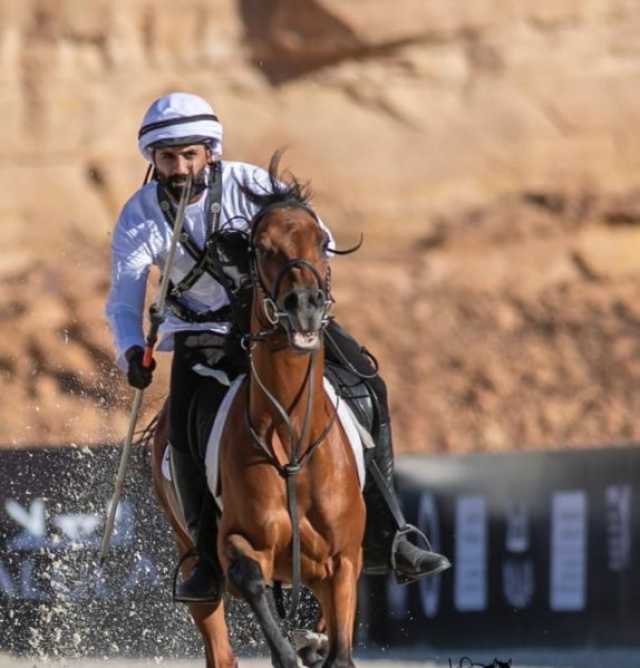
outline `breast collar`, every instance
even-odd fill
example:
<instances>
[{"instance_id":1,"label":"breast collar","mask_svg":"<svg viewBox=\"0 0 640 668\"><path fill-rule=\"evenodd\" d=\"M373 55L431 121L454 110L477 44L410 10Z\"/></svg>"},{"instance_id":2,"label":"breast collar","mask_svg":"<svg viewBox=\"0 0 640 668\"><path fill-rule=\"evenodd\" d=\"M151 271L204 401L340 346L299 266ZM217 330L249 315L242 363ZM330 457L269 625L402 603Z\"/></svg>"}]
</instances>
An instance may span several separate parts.
<instances>
[{"instance_id":1,"label":"breast collar","mask_svg":"<svg viewBox=\"0 0 640 668\"><path fill-rule=\"evenodd\" d=\"M208 260L207 250L214 241L215 235L219 228L220 223L222 188L221 168L220 161L215 161L209 170L208 185L204 211L207 219L204 249L200 247L183 227L180 236L179 241L195 262L191 269L178 284L171 284L169 294L178 299L183 293L192 288L202 275L206 273L216 280L220 280L214 267ZM168 225L174 229L176 208L162 184L157 182L157 196L160 208Z\"/></svg>"},{"instance_id":2,"label":"breast collar","mask_svg":"<svg viewBox=\"0 0 640 668\"><path fill-rule=\"evenodd\" d=\"M170 282L167 298L167 304L177 317L188 322L208 322L228 319L228 307L215 311L195 312L179 299L187 291L192 288L205 273L227 289L226 277L222 275L214 261L214 254L209 252L216 239L216 235L220 227L222 188L222 171L220 161L215 161L209 170L207 193L204 211L207 219L204 248L200 247L183 227L179 241L194 261L194 265L178 284ZM176 207L163 186L157 182L157 198L167 224L173 229L175 224Z\"/></svg>"}]
</instances>

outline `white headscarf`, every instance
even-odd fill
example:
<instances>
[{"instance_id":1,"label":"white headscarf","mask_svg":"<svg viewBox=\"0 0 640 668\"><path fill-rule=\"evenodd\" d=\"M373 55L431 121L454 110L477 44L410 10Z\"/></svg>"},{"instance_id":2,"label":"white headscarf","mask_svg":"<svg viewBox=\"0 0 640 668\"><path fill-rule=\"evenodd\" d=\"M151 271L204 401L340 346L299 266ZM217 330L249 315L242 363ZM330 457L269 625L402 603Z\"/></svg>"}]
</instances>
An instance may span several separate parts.
<instances>
[{"instance_id":1,"label":"white headscarf","mask_svg":"<svg viewBox=\"0 0 640 668\"><path fill-rule=\"evenodd\" d=\"M193 94L181 92L174 92L159 98L152 103L144 117L138 135L138 146L145 159L152 162L152 146L160 141L174 144L208 142L215 158L221 158L222 151L223 128L212 108L203 98Z\"/></svg>"}]
</instances>

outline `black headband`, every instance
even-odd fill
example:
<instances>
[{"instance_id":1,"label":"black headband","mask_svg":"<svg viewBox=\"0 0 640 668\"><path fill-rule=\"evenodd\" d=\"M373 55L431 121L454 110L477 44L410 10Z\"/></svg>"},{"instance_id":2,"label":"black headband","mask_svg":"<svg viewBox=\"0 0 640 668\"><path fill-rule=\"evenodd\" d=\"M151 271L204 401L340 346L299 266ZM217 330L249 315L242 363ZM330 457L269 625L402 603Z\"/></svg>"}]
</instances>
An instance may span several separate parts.
<instances>
[{"instance_id":1,"label":"black headband","mask_svg":"<svg viewBox=\"0 0 640 668\"><path fill-rule=\"evenodd\" d=\"M140 130L138 134L138 140L144 135L154 130L175 125L209 120L211 121L218 122L217 116L210 114L193 115L195 116L173 118L144 125Z\"/></svg>"}]
</instances>

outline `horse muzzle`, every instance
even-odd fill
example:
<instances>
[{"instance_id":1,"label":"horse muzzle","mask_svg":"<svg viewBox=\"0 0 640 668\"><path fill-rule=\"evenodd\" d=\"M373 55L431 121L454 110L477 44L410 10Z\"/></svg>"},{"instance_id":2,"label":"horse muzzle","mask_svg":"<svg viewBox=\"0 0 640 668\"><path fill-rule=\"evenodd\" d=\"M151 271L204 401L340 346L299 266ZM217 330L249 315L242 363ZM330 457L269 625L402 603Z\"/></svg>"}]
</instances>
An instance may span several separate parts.
<instances>
[{"instance_id":1,"label":"horse muzzle","mask_svg":"<svg viewBox=\"0 0 640 668\"><path fill-rule=\"evenodd\" d=\"M287 334L292 347L302 352L309 352L319 349L321 342L321 333L328 321L327 316L330 303L323 290L317 287L311 288L294 288L285 293L278 301L278 309L280 316L279 321L283 326Z\"/></svg>"}]
</instances>

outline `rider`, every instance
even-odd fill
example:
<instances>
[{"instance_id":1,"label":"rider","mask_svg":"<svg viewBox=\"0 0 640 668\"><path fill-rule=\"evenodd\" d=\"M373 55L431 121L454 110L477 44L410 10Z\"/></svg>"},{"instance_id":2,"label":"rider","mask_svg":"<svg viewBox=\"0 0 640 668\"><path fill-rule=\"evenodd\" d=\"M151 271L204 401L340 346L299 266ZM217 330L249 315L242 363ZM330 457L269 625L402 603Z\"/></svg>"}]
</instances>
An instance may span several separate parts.
<instances>
[{"instance_id":1,"label":"rider","mask_svg":"<svg viewBox=\"0 0 640 668\"><path fill-rule=\"evenodd\" d=\"M124 206L114 230L112 244L112 285L105 310L113 332L118 365L124 370L130 385L143 390L151 383L155 362L148 368L143 365L143 313L148 272L153 263L162 268L171 244L173 217L189 173L194 177L183 229L170 272L169 313L161 328L158 350L173 350L169 400L169 435L172 473L188 527L199 557L190 577L177 586L176 600L187 602L216 601L222 590L221 570L216 555L216 516L207 487L203 466L191 444L187 426L190 403L202 378L193 368L202 365L209 369L207 406L216 411L227 388L228 380L239 373L226 347L232 314L228 293L206 262L206 241L220 225L245 231L258 209L241 188L245 184L271 189L269 175L261 168L244 163L221 160L223 127L208 102L192 93L175 92L156 99L145 114L138 135L138 147L153 171L153 179L141 187ZM412 544L400 530L406 527L393 490L393 459L385 385L377 374L370 382L381 404L379 434L373 458L382 475L365 487L365 502L369 511L365 541L365 572L385 573L393 566L399 578L408 580L445 570L450 564L445 557ZM353 367L371 372L371 363L361 347L332 320L329 332L339 354Z\"/></svg>"}]
</instances>

